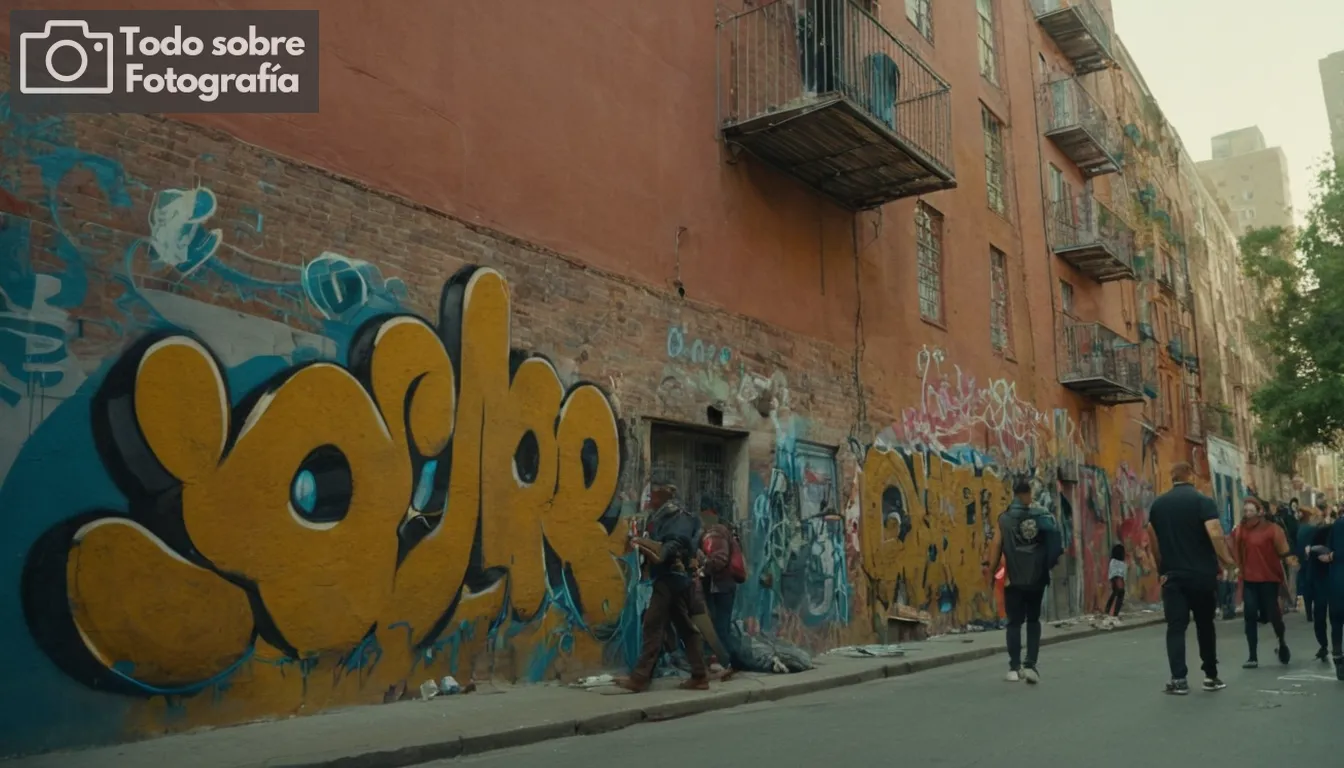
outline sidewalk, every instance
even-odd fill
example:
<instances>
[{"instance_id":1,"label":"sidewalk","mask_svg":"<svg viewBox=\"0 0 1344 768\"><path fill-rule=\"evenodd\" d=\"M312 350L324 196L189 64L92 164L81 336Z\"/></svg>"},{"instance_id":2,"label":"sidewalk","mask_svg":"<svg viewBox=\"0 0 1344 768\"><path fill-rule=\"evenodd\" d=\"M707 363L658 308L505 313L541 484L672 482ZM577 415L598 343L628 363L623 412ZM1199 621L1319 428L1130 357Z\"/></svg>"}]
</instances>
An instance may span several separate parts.
<instances>
[{"instance_id":1,"label":"sidewalk","mask_svg":"<svg viewBox=\"0 0 1344 768\"><path fill-rule=\"evenodd\" d=\"M607 687L587 689L554 685L495 686L486 684L478 692L419 701L357 707L316 715L194 732L100 749L45 754L4 764L30 768L136 768L177 765L189 760L193 768L394 768L565 737L613 731L645 721L658 721L764 701L773 701L823 690L903 675L1006 652L1001 630L939 636L923 642L902 644L908 652L902 657L858 658L828 655L815 658L816 669L796 674L744 674L726 683L716 683L709 693L677 690L675 678L658 681L651 692L638 695ZM1045 625L1042 644L1050 645L1100 634L1087 618ZM1162 623L1160 613L1145 613L1127 617L1119 631Z\"/></svg>"}]
</instances>

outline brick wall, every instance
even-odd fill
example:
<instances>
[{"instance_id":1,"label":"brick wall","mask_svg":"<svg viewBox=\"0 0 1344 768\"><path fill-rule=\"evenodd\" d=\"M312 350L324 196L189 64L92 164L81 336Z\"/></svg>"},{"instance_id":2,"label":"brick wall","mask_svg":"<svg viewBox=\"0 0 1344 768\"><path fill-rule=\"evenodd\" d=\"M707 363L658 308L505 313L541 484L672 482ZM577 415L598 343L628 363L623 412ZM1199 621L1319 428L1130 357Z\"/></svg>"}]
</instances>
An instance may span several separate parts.
<instances>
[{"instance_id":1,"label":"brick wall","mask_svg":"<svg viewBox=\"0 0 1344 768\"><path fill-rule=\"evenodd\" d=\"M184 123L143 116L26 117L4 111L0 251L6 266L2 317L28 323L25 347L5 349L1 499L23 519L7 539L5 646L25 649L28 673L7 683L42 692L7 720L22 752L379 700L434 673L540 681L628 663L639 588L623 558L626 517L642 512L652 420L705 425L714 406L747 447L732 503L750 552L774 542L804 554L817 534L834 541L845 604L826 621L804 621L781 598L782 582L758 577L784 568L759 562L738 609L752 629L769 629L813 649L872 634L867 615L848 604L860 576L848 437L857 421L854 353L617 277ZM444 408L422 392L456 372L458 436L451 452L465 449L468 392L488 378L485 362L505 337L471 314L492 300L485 282L453 309L439 304L447 286L469 264L496 270L508 285L511 347L549 360L570 395L592 382L616 420L618 455L600 455L594 488L614 461L618 477L600 506L564 479L592 467L561 445L569 409L555 414L558 490L529 512L508 460L546 387L510 399L481 386L478 554L444 544L464 487L462 456L426 471L432 422L415 408ZM849 522L787 531L753 524L752 509L795 439L842 448L836 481ZM408 435L376 450L360 411L366 401L396 430L395 398L378 397L379 356L421 378L406 391ZM381 567L409 582L416 552L434 546L445 564L443 593L412 597L368 592ZM386 312L409 312L442 331L444 348L361 334ZM409 496L379 538L334 535L388 506L363 490L410 466L406 481L376 487ZM216 369L234 404L228 449L189 470L190 456L217 427ZM426 494L447 495L447 513L401 522L407 505L422 513L414 472L426 473ZM332 492L321 440L340 448L354 483ZM505 571L512 580L512 605L472 591ZM411 599L427 625L393 628L405 599ZM590 408L572 419L603 446L602 425ZM549 563L535 574L517 558L538 557L543 534ZM335 528L323 514L334 494L346 508ZM348 634L349 617L374 620L369 634ZM285 504L309 538L290 540ZM395 552L399 535L405 562L382 559L369 550ZM72 701L89 712L81 723L64 717ZM306 668L306 684L282 673L288 664ZM364 377L364 389L351 389L345 369ZM442 535L406 532L419 520ZM249 432L268 436L248 449Z\"/></svg>"}]
</instances>

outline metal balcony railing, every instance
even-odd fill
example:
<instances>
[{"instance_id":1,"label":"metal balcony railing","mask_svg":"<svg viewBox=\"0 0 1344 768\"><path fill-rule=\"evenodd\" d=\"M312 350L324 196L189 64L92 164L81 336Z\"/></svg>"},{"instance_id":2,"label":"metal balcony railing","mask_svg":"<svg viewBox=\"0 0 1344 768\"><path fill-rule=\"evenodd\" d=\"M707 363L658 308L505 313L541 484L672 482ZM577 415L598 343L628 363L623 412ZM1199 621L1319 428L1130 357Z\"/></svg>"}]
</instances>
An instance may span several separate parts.
<instances>
[{"instance_id":1,"label":"metal balcony railing","mask_svg":"<svg viewBox=\"0 0 1344 768\"><path fill-rule=\"evenodd\" d=\"M1047 202L1047 241L1052 251L1098 282L1135 278L1134 233L1124 221L1092 195L1084 193L1074 198Z\"/></svg>"},{"instance_id":2,"label":"metal balcony railing","mask_svg":"<svg viewBox=\"0 0 1344 768\"><path fill-rule=\"evenodd\" d=\"M950 86L854 0L774 0L731 16L719 24L718 52L720 125L727 142L741 147L845 207L857 210L875 207L891 200L954 187Z\"/></svg>"},{"instance_id":3,"label":"metal balcony railing","mask_svg":"<svg viewBox=\"0 0 1344 768\"><path fill-rule=\"evenodd\" d=\"M1045 135L1089 177L1118 172L1120 168L1121 144L1122 133L1115 122L1077 78L1070 77L1055 80L1042 86L1042 102L1045 113Z\"/></svg>"},{"instance_id":4,"label":"metal balcony railing","mask_svg":"<svg viewBox=\"0 0 1344 768\"><path fill-rule=\"evenodd\" d=\"M1101 13L1090 0L1030 0L1038 22L1065 55L1074 64L1075 70L1080 75L1104 69L1114 61L1112 32Z\"/></svg>"},{"instance_id":5,"label":"metal balcony railing","mask_svg":"<svg viewBox=\"0 0 1344 768\"><path fill-rule=\"evenodd\" d=\"M1067 323L1064 328L1064 345L1059 374L1061 384L1103 404L1117 404L1143 401L1142 364L1139 345L1124 338L1099 323Z\"/></svg>"}]
</instances>

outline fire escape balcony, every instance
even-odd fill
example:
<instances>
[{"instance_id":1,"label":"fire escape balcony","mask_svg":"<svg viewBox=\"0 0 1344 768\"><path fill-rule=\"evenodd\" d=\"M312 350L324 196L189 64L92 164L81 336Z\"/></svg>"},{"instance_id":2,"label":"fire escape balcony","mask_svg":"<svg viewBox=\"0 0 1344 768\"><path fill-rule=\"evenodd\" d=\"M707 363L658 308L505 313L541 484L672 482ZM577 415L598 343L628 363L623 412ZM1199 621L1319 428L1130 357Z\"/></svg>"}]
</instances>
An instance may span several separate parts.
<instances>
[{"instance_id":1,"label":"fire escape balcony","mask_svg":"<svg viewBox=\"0 0 1344 768\"><path fill-rule=\"evenodd\" d=\"M1140 345L1130 341L1099 323L1067 323L1064 328L1064 348L1060 366L1059 381L1066 387L1104 405L1144 402Z\"/></svg>"},{"instance_id":2,"label":"fire escape balcony","mask_svg":"<svg viewBox=\"0 0 1344 768\"><path fill-rule=\"evenodd\" d=\"M1045 111L1045 134L1088 178L1120 171L1121 133L1116 124L1094 98L1076 78L1061 78L1042 86L1042 105Z\"/></svg>"},{"instance_id":3,"label":"fire escape balcony","mask_svg":"<svg viewBox=\"0 0 1344 768\"><path fill-rule=\"evenodd\" d=\"M1122 219L1090 194L1084 193L1074 198L1046 201L1047 217L1047 242L1052 252L1098 283L1135 279L1134 248L1134 233Z\"/></svg>"},{"instance_id":4,"label":"fire escape balcony","mask_svg":"<svg viewBox=\"0 0 1344 768\"><path fill-rule=\"evenodd\" d=\"M1114 60L1112 49L1112 32L1101 13L1090 0L1032 0L1032 8L1038 22L1063 53L1073 64L1076 73L1081 75L1106 69Z\"/></svg>"},{"instance_id":5,"label":"fire escape balcony","mask_svg":"<svg viewBox=\"0 0 1344 768\"><path fill-rule=\"evenodd\" d=\"M894 200L955 187L951 124L951 95L949 85L853 0L775 0L735 15L720 23L718 52L720 125L725 141L752 154L848 210L868 210Z\"/></svg>"}]
</instances>

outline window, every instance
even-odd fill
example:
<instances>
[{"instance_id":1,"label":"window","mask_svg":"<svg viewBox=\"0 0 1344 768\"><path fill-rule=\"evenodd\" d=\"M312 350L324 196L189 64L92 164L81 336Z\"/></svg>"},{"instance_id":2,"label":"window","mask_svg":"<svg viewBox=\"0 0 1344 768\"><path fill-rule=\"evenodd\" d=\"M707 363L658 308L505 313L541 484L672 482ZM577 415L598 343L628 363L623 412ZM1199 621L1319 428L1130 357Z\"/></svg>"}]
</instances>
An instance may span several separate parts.
<instances>
[{"instance_id":1,"label":"window","mask_svg":"<svg viewBox=\"0 0 1344 768\"><path fill-rule=\"evenodd\" d=\"M1038 68L1042 81L1048 80L1048 65L1047 60L1043 53L1038 53Z\"/></svg>"},{"instance_id":2,"label":"window","mask_svg":"<svg viewBox=\"0 0 1344 768\"><path fill-rule=\"evenodd\" d=\"M1003 133L1003 123L982 104L982 120L985 143L985 148L988 200L990 208L1000 214L1006 214L1005 185L1004 180L1005 170Z\"/></svg>"},{"instance_id":3,"label":"window","mask_svg":"<svg viewBox=\"0 0 1344 768\"><path fill-rule=\"evenodd\" d=\"M918 289L921 317L936 323L942 323L942 258L943 216L935 210L921 202L916 208Z\"/></svg>"},{"instance_id":4,"label":"window","mask_svg":"<svg viewBox=\"0 0 1344 768\"><path fill-rule=\"evenodd\" d=\"M1072 285L1066 281L1062 280L1060 282L1062 306L1064 314L1071 316L1075 315L1074 308L1074 290Z\"/></svg>"},{"instance_id":5,"label":"window","mask_svg":"<svg viewBox=\"0 0 1344 768\"><path fill-rule=\"evenodd\" d=\"M924 37L929 41L933 41L933 30L931 12L931 0L905 0L907 18L910 22L920 33Z\"/></svg>"},{"instance_id":6,"label":"window","mask_svg":"<svg viewBox=\"0 0 1344 768\"><path fill-rule=\"evenodd\" d=\"M977 9L979 17L979 41L980 71L983 76L992 83L997 84L997 64L995 46L995 37L993 7L993 0L976 0Z\"/></svg>"},{"instance_id":7,"label":"window","mask_svg":"<svg viewBox=\"0 0 1344 768\"><path fill-rule=\"evenodd\" d=\"M1071 185L1067 182L1063 173L1059 168L1051 164L1049 168L1049 189L1051 208L1049 213L1051 222L1058 222L1066 226L1073 226L1075 222L1073 192Z\"/></svg>"},{"instance_id":8,"label":"window","mask_svg":"<svg viewBox=\"0 0 1344 768\"><path fill-rule=\"evenodd\" d=\"M729 440L716 434L705 433L691 429L660 425L654 425L651 436L652 470L654 474L666 477L675 484L681 501L688 505L708 504L719 510L731 510L733 502L728 481L728 457L732 446Z\"/></svg>"},{"instance_id":9,"label":"window","mask_svg":"<svg viewBox=\"0 0 1344 768\"><path fill-rule=\"evenodd\" d=\"M1049 184L1050 198L1051 202L1056 204L1067 198L1066 187L1067 183L1065 180L1063 172L1057 167L1052 164L1049 167Z\"/></svg>"},{"instance_id":10,"label":"window","mask_svg":"<svg viewBox=\"0 0 1344 768\"><path fill-rule=\"evenodd\" d=\"M991 246L990 256L991 260L991 290L990 295L991 307L990 317L992 346L997 351L1007 351L1010 347L1011 339L1010 334L1008 277L1005 253Z\"/></svg>"}]
</instances>

